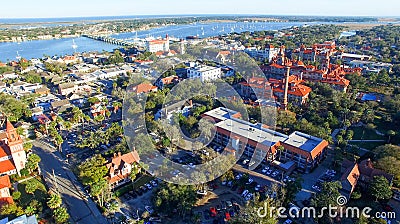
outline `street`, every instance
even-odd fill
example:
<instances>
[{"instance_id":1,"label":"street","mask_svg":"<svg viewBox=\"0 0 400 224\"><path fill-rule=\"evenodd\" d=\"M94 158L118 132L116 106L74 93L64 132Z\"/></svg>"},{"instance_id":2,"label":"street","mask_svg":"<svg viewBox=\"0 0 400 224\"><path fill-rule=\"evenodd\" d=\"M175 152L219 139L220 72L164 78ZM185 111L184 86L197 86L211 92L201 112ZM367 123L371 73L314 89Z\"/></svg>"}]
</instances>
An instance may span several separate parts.
<instances>
[{"instance_id":1,"label":"street","mask_svg":"<svg viewBox=\"0 0 400 224\"><path fill-rule=\"evenodd\" d=\"M59 152L55 151L48 146L38 141L33 141L33 152L41 157L40 168L47 185L51 189L59 191L71 217L71 221L74 223L81 223L85 224L90 223L106 224L107 222L97 208L95 203L88 197L87 200L82 186L67 165L63 162Z\"/></svg>"}]
</instances>

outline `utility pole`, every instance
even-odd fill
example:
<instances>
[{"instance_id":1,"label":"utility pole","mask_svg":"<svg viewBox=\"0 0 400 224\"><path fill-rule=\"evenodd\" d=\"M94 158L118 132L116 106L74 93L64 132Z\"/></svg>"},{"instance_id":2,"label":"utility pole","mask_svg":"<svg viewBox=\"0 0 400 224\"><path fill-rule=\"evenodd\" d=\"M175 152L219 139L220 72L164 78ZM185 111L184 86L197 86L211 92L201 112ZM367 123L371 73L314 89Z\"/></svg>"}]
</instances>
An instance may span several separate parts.
<instances>
[{"instance_id":1,"label":"utility pole","mask_svg":"<svg viewBox=\"0 0 400 224\"><path fill-rule=\"evenodd\" d=\"M52 169L53 179L55 186L55 187L57 194L61 194L59 192L58 186L57 179L55 175L54 169Z\"/></svg>"}]
</instances>

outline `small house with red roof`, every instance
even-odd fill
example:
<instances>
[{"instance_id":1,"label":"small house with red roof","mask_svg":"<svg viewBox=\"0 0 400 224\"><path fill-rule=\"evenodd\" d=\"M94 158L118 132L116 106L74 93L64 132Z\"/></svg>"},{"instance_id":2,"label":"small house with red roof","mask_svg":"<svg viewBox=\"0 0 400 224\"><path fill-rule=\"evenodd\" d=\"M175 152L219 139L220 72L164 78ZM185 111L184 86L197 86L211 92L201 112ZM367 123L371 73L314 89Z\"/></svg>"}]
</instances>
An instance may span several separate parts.
<instances>
[{"instance_id":1,"label":"small house with red roof","mask_svg":"<svg viewBox=\"0 0 400 224\"><path fill-rule=\"evenodd\" d=\"M370 159L366 159L358 163L356 161L352 161L345 159L342 163L341 171L342 173L341 181L342 185L342 194L347 197L350 197L356 185L358 185L364 188L368 186L371 182L375 176L381 176L385 177L391 186L394 176L389 174L382 170L374 168L372 161Z\"/></svg>"},{"instance_id":2,"label":"small house with red roof","mask_svg":"<svg viewBox=\"0 0 400 224\"><path fill-rule=\"evenodd\" d=\"M153 84L147 83L142 83L138 85L133 87L132 90L134 92L137 94L147 93L151 92L155 92L159 89L157 87L152 85Z\"/></svg>"},{"instance_id":3,"label":"small house with red roof","mask_svg":"<svg viewBox=\"0 0 400 224\"><path fill-rule=\"evenodd\" d=\"M173 83L178 83L179 81L179 80L178 76L167 76L169 77L159 78L155 83L155 85L157 88L162 90L166 85L169 85Z\"/></svg>"},{"instance_id":4,"label":"small house with red roof","mask_svg":"<svg viewBox=\"0 0 400 224\"><path fill-rule=\"evenodd\" d=\"M120 152L118 154L114 154L112 158L108 160L108 162L106 166L108 170L107 180L111 188L114 188L130 181L129 176L132 171L134 164L139 162L139 156L136 150L135 150L128 153L122 155Z\"/></svg>"}]
</instances>

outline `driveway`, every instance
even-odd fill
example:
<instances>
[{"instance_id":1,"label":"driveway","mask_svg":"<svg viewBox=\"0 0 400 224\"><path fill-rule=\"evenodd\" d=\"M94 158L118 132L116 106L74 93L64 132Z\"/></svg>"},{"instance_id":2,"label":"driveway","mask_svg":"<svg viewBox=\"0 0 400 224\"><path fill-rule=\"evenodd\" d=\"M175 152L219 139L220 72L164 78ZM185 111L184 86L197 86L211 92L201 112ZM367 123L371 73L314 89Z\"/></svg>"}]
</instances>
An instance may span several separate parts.
<instances>
[{"instance_id":1,"label":"driveway","mask_svg":"<svg viewBox=\"0 0 400 224\"><path fill-rule=\"evenodd\" d=\"M302 188L300 192L296 195L296 202L300 202L304 200L308 199L313 195L311 194L316 193L316 191L312 189L312 186L317 182L318 178L326 172L326 170L331 169L331 164L333 156L333 152L329 147L328 149L328 155L326 159L311 173L305 174L302 175L303 180L302 184Z\"/></svg>"}]
</instances>

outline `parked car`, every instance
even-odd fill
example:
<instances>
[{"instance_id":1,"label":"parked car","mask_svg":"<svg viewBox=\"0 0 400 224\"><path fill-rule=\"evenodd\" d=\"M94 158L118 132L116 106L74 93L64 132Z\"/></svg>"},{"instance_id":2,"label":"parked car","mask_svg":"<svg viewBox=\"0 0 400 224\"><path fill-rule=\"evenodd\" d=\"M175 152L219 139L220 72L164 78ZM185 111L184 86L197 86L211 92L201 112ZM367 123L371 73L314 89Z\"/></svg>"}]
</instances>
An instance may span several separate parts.
<instances>
[{"instance_id":1,"label":"parked car","mask_svg":"<svg viewBox=\"0 0 400 224\"><path fill-rule=\"evenodd\" d=\"M154 211L154 210L151 206L145 206L146 211L150 213L151 215Z\"/></svg>"},{"instance_id":2,"label":"parked car","mask_svg":"<svg viewBox=\"0 0 400 224\"><path fill-rule=\"evenodd\" d=\"M248 193L250 192L246 189L246 190L243 191L241 195L243 197L245 197L247 194Z\"/></svg>"},{"instance_id":3,"label":"parked car","mask_svg":"<svg viewBox=\"0 0 400 224\"><path fill-rule=\"evenodd\" d=\"M159 217L150 217L149 220L151 222L161 222L161 218Z\"/></svg>"},{"instance_id":4,"label":"parked car","mask_svg":"<svg viewBox=\"0 0 400 224\"><path fill-rule=\"evenodd\" d=\"M229 200L227 200L226 203L227 207L229 208L233 206L231 201Z\"/></svg>"},{"instance_id":5,"label":"parked car","mask_svg":"<svg viewBox=\"0 0 400 224\"><path fill-rule=\"evenodd\" d=\"M242 164L245 165L249 162L249 159L244 159L246 160L243 160Z\"/></svg>"},{"instance_id":6,"label":"parked car","mask_svg":"<svg viewBox=\"0 0 400 224\"><path fill-rule=\"evenodd\" d=\"M227 209L225 201L221 201L221 208L222 210L226 210Z\"/></svg>"},{"instance_id":7,"label":"parked car","mask_svg":"<svg viewBox=\"0 0 400 224\"><path fill-rule=\"evenodd\" d=\"M249 178L247 184L246 182L247 185L251 184L254 180L251 178Z\"/></svg>"},{"instance_id":8,"label":"parked car","mask_svg":"<svg viewBox=\"0 0 400 224\"><path fill-rule=\"evenodd\" d=\"M267 171L269 170L269 167L264 167L261 172L264 174L268 172Z\"/></svg>"},{"instance_id":9,"label":"parked car","mask_svg":"<svg viewBox=\"0 0 400 224\"><path fill-rule=\"evenodd\" d=\"M210 207L210 211L211 217L215 217L217 215L217 211L215 207Z\"/></svg>"},{"instance_id":10,"label":"parked car","mask_svg":"<svg viewBox=\"0 0 400 224\"><path fill-rule=\"evenodd\" d=\"M152 180L151 183L153 186L153 187L157 187L158 185L156 181L154 180Z\"/></svg>"}]
</instances>

